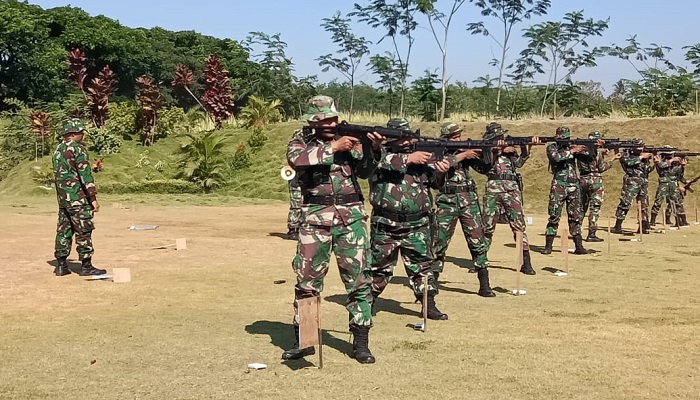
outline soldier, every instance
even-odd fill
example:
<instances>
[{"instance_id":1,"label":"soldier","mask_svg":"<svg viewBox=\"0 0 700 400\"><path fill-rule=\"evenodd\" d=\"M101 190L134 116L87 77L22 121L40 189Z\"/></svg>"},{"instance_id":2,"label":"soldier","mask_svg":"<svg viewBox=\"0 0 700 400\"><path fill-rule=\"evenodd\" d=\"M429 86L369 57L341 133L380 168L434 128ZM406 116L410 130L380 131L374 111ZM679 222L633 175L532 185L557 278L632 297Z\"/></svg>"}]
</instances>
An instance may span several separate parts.
<instances>
[{"instance_id":1,"label":"soldier","mask_svg":"<svg viewBox=\"0 0 700 400\"><path fill-rule=\"evenodd\" d=\"M478 294L483 297L494 297L495 293L491 289L489 281L487 252L489 247L483 233L483 224L476 185L468 169L481 163L479 152L471 149L466 149L452 156L450 168L447 174L445 186L439 189L439 193L436 198L436 213L435 217L436 229L436 241L435 250L436 260L433 270L436 281L443 270L445 254L454 232L457 221L459 221L475 266L480 285ZM451 141L460 141L462 130L456 123L446 123L442 125L440 137Z\"/></svg>"},{"instance_id":2,"label":"soldier","mask_svg":"<svg viewBox=\"0 0 700 400\"><path fill-rule=\"evenodd\" d=\"M487 179L483 203L483 227L487 248L491 245L492 239L499 216L505 215L513 233L520 231L523 235L523 264L519 272L529 275L535 275L536 273L531 264L530 249L525 231L526 227L522 206L522 178L516 170L524 165L528 158L531 150L531 146L521 146L520 155L513 146L498 146L493 148L489 162L474 166L477 172L486 175ZM502 140L504 135L507 130L503 130L500 124L493 122L486 126L486 131L483 136L483 140ZM533 137L533 144L539 143L538 137Z\"/></svg>"},{"instance_id":3,"label":"soldier","mask_svg":"<svg viewBox=\"0 0 700 400\"><path fill-rule=\"evenodd\" d=\"M100 206L96 198L96 189L91 172L91 167L87 151L82 142L84 138L85 128L79 119L71 119L63 125L63 137L53 154L53 167L59 211L55 244L55 255L57 262L54 272L56 276L63 276L72 273L67 265L67 258L70 253L73 234L76 238L76 249L82 262L82 267L78 274L84 276L105 274L107 270L95 268L91 262L94 251L92 243L91 234L94 229L93 217L95 212L99 211Z\"/></svg>"},{"instance_id":4,"label":"soldier","mask_svg":"<svg viewBox=\"0 0 700 400\"><path fill-rule=\"evenodd\" d=\"M582 244L581 223L583 219L581 204L581 190L579 178L576 169L576 159L586 154L587 150L586 145L578 145L570 146L567 141L550 143L546 149L550 167L553 173L549 201L549 218L546 230L546 244L542 254L551 254L553 242L557 231L564 203L566 202L566 207L568 218L569 229L575 244L575 254L589 254ZM556 131L556 138L565 139L570 138L570 130L566 127L558 127ZM561 251L568 251L567 248Z\"/></svg>"},{"instance_id":5,"label":"soldier","mask_svg":"<svg viewBox=\"0 0 700 400\"><path fill-rule=\"evenodd\" d=\"M434 156L428 152L417 151L410 153L397 153L410 144L409 140L395 140L383 148L377 169L370 179L370 201L373 207L371 222L372 297L376 301L390 281L400 252L409 282L417 301L423 302L423 277L427 276L427 318L435 320L445 320L449 318L436 307L435 298L438 292L438 285L432 270L435 259L433 248L432 215L432 196L429 189L444 186L444 177L449 167L449 161L445 160L434 164L434 170L428 164Z\"/></svg>"},{"instance_id":6,"label":"soldier","mask_svg":"<svg viewBox=\"0 0 700 400\"><path fill-rule=\"evenodd\" d=\"M670 151L667 153L661 153L653 158L655 167L659 178L659 183L656 191L654 203L651 210L651 214L650 225L655 225L657 216L661 207L662 202L665 200L667 205L666 223L671 224L670 218L671 210L675 211L677 226L688 225L685 219L685 214L681 189L680 184L684 179L683 174L683 167L681 158L673 155ZM668 145L666 147L672 147Z\"/></svg>"},{"instance_id":7,"label":"soldier","mask_svg":"<svg viewBox=\"0 0 700 400\"><path fill-rule=\"evenodd\" d=\"M618 234L623 233L622 228L622 224L631 206L633 199L641 202L642 210L642 229L644 233L648 233L649 225L647 217L648 213L648 176L654 167L649 163L653 153L642 152L641 148L629 150L621 155L620 162L624 172L622 189L621 190L620 201L616 211L616 223L611 232Z\"/></svg>"},{"instance_id":8,"label":"soldier","mask_svg":"<svg viewBox=\"0 0 700 400\"><path fill-rule=\"evenodd\" d=\"M301 210L302 194L300 184L299 186L298 173L292 179L288 181L289 195L290 193L289 209L287 223L288 230L287 235L287 240L298 240L298 235L301 216ZM291 140L297 140L303 142L303 135L301 130L296 130Z\"/></svg>"},{"instance_id":9,"label":"soldier","mask_svg":"<svg viewBox=\"0 0 700 400\"><path fill-rule=\"evenodd\" d=\"M616 154L612 160L605 161L605 156L608 152L608 149L597 151L595 157L588 156L577 158L576 160L580 177L580 181L582 201L582 217L585 217L586 212L590 207L588 235L586 239L587 242L601 242L604 240L596 236L597 226L601 208L604 198L604 191L602 173L610 169L613 161L619 159L622 155ZM602 135L598 131L589 133L588 139L594 139L598 140L602 139Z\"/></svg>"},{"instance_id":10,"label":"soldier","mask_svg":"<svg viewBox=\"0 0 700 400\"><path fill-rule=\"evenodd\" d=\"M297 171L302 194L301 221L297 251L292 263L297 279L295 294L294 330L296 339L294 347L284 352L281 358L288 360L301 358L315 353L314 347L299 349L299 320L297 300L320 296L323 286L323 280L328 271L331 249L335 254L340 274L348 295L346 307L349 312L349 328L353 335L353 356L359 363L374 363L375 359L368 346L370 328L372 324L370 291L371 277L367 262L367 250L369 243L364 223L367 218L358 178L366 179L377 164L371 152L379 147L382 137L374 133L367 135L370 140L360 143L356 138L343 136L336 139L332 128L337 125L339 113L335 109L333 98L326 96L315 96L309 100L308 113L303 117L316 132L304 139L294 138L289 144L287 150L287 162Z\"/></svg>"}]
</instances>

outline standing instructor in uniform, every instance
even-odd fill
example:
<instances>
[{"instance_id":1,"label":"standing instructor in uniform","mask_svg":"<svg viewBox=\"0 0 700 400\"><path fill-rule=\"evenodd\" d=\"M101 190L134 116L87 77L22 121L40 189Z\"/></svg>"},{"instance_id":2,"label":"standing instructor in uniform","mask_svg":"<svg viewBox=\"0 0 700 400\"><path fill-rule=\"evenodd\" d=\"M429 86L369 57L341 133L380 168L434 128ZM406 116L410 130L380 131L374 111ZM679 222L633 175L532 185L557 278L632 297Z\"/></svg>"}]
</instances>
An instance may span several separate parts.
<instances>
[{"instance_id":1,"label":"standing instructor in uniform","mask_svg":"<svg viewBox=\"0 0 700 400\"><path fill-rule=\"evenodd\" d=\"M75 233L77 249L82 265L79 275L83 276L92 275L101 275L107 272L103 269L94 268L91 261L94 251L92 244L91 235L94 228L93 217L95 212L99 211L99 204L96 198L96 189L92 175L88 154L82 142L84 138L85 128L79 119L71 119L64 124L63 131L63 137L53 154L53 168L59 209L55 247L55 255L57 262L54 272L56 276L63 276L71 273L67 265L67 258L70 252L73 236Z\"/></svg>"}]
</instances>

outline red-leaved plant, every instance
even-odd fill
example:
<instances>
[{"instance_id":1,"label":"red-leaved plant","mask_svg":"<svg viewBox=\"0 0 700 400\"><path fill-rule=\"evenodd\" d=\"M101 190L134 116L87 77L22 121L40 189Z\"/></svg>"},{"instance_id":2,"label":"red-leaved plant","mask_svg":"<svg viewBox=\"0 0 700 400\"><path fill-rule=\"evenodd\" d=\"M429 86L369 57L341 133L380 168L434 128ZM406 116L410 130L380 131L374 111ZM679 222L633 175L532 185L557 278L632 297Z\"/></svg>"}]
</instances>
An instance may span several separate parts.
<instances>
[{"instance_id":1,"label":"red-leaved plant","mask_svg":"<svg viewBox=\"0 0 700 400\"><path fill-rule=\"evenodd\" d=\"M144 146L150 146L153 142L153 129L156 125L158 113L163 105L162 95L158 86L151 77L144 75L136 78L137 94L137 99L141 105L141 138Z\"/></svg>"},{"instance_id":2,"label":"red-leaved plant","mask_svg":"<svg viewBox=\"0 0 700 400\"><path fill-rule=\"evenodd\" d=\"M223 122L232 116L234 104L232 91L230 86L229 73L223 66L217 55L211 55L207 57L205 65L204 72L206 83L206 90L202 100L208 112L213 116L215 124L215 129L221 129Z\"/></svg>"}]
</instances>

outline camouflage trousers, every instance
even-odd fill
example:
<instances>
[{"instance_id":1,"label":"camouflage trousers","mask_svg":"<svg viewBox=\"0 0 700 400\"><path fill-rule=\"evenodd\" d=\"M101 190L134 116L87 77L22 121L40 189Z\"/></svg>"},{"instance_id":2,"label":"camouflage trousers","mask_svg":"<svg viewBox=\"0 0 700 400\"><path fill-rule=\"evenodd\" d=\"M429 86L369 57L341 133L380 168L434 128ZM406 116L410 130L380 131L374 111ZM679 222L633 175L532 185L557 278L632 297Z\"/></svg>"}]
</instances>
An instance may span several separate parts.
<instances>
[{"instance_id":1,"label":"camouflage trousers","mask_svg":"<svg viewBox=\"0 0 700 400\"><path fill-rule=\"evenodd\" d=\"M289 181L289 195L290 193L289 211L287 221L287 226L289 230L298 230L300 226L301 216L301 206L303 198L301 189L297 183L296 178Z\"/></svg>"},{"instance_id":2,"label":"camouflage trousers","mask_svg":"<svg viewBox=\"0 0 700 400\"><path fill-rule=\"evenodd\" d=\"M300 225L297 252L293 260L292 265L297 277L297 283L295 287L294 320L295 325L299 324L298 305L296 300L312 297L319 296L323 289L324 279L329 269L330 253L334 251L342 282L347 293L346 309L348 310L350 325L371 325L372 321L370 301L371 276L367 261L367 250L369 243L363 219L359 219L347 226L317 226L305 224Z\"/></svg>"},{"instance_id":3,"label":"camouflage trousers","mask_svg":"<svg viewBox=\"0 0 700 400\"><path fill-rule=\"evenodd\" d=\"M395 226L377 222L373 220L371 224L371 249L372 293L373 297L378 297L385 289L393 276L393 272L400 252L410 286L417 298L423 298L423 277L428 276L428 294L434 295L438 293L438 286L433 274L432 269L435 259L433 249L433 236L430 218L425 217L418 221L399 223Z\"/></svg>"},{"instance_id":4,"label":"camouflage trousers","mask_svg":"<svg viewBox=\"0 0 700 400\"><path fill-rule=\"evenodd\" d=\"M439 194L436 200L435 229L435 241L434 247L436 259L432 270L439 273L443 272L445 255L456 227L457 221L459 221L476 269L486 268L488 264L487 252L489 247L483 232L483 224L478 197L476 190L454 194Z\"/></svg>"},{"instance_id":5,"label":"camouflage trousers","mask_svg":"<svg viewBox=\"0 0 700 400\"><path fill-rule=\"evenodd\" d=\"M598 174L593 174L579 178L580 179L582 212L581 216L585 219L586 211L591 210L588 217L589 229L595 231L597 228L597 222L600 216L600 212L604 198L604 190L602 177Z\"/></svg>"},{"instance_id":6,"label":"camouflage trousers","mask_svg":"<svg viewBox=\"0 0 700 400\"><path fill-rule=\"evenodd\" d=\"M80 260L91 258L94 252L91 236L94 227L93 218L94 214L90 205L63 208L59 208L56 234L55 241L55 251L54 256L57 258L66 257L70 254L72 243L72 238L75 233L76 248Z\"/></svg>"},{"instance_id":7,"label":"camouflage trousers","mask_svg":"<svg viewBox=\"0 0 700 400\"><path fill-rule=\"evenodd\" d=\"M581 188L578 182L574 183L568 183L553 179L550 191L548 213L549 211L549 217L546 229L546 235L551 236L556 235L558 228L562 212L565 204L568 218L569 231L572 236L581 235L581 224L583 217L581 203Z\"/></svg>"},{"instance_id":8,"label":"camouflage trousers","mask_svg":"<svg viewBox=\"0 0 700 400\"><path fill-rule=\"evenodd\" d=\"M626 175L623 178L623 183L621 191L620 201L616 211L616 219L624 220L634 200L641 202L642 210L642 221L648 221L648 179L636 177L630 177Z\"/></svg>"},{"instance_id":9,"label":"camouflage trousers","mask_svg":"<svg viewBox=\"0 0 700 400\"><path fill-rule=\"evenodd\" d=\"M666 182L659 182L659 186L657 188L655 196L655 200L651 210L651 214L659 214L660 209L663 202L666 200L667 208L666 216L672 214L675 209L675 215L684 215L685 213L683 202L683 197L680 191L678 181L668 181Z\"/></svg>"},{"instance_id":10,"label":"camouflage trousers","mask_svg":"<svg viewBox=\"0 0 700 400\"><path fill-rule=\"evenodd\" d=\"M490 248L493 236L499 217L505 216L514 234L518 231L523 232L523 251L529 251L529 242L525 231L526 227L522 206L522 195L520 191L516 190L501 192L503 191L489 191L487 185L487 189L484 194L482 211L483 215L483 227L487 248Z\"/></svg>"}]
</instances>

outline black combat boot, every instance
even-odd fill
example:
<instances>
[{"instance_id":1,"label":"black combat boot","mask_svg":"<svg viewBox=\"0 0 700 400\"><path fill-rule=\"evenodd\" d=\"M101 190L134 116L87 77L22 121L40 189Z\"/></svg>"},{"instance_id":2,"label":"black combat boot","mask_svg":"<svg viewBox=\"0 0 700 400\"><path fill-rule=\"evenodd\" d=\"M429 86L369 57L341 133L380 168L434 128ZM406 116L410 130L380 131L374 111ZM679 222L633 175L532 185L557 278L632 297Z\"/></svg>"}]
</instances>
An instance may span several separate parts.
<instances>
[{"instance_id":1,"label":"black combat boot","mask_svg":"<svg viewBox=\"0 0 700 400\"><path fill-rule=\"evenodd\" d=\"M656 224L656 222L657 214L652 212L650 215L650 226L655 226Z\"/></svg>"},{"instance_id":2,"label":"black combat boot","mask_svg":"<svg viewBox=\"0 0 700 400\"><path fill-rule=\"evenodd\" d=\"M596 236L596 233L597 229L592 227L590 229L589 227L589 232L587 237L586 240L588 242L603 242L603 239L600 238Z\"/></svg>"},{"instance_id":3,"label":"black combat boot","mask_svg":"<svg viewBox=\"0 0 700 400\"><path fill-rule=\"evenodd\" d=\"M477 270L477 275L479 282L480 286L479 288L478 295L482 297L494 297L497 295L493 291L490 286L489 279L489 273L487 268L481 268Z\"/></svg>"},{"instance_id":4,"label":"black combat boot","mask_svg":"<svg viewBox=\"0 0 700 400\"><path fill-rule=\"evenodd\" d=\"M584 248L582 242L583 242L582 237L582 235L578 234L580 235L575 235L573 236L573 240L575 245L575 249L574 254L580 255L583 254L588 254L591 252L590 251ZM562 249L562 251L568 251L568 249Z\"/></svg>"},{"instance_id":5,"label":"black combat boot","mask_svg":"<svg viewBox=\"0 0 700 400\"><path fill-rule=\"evenodd\" d=\"M287 233L286 238L289 240L294 240L294 241L298 240L299 236L299 233L298 228L290 228Z\"/></svg>"},{"instance_id":6,"label":"black combat boot","mask_svg":"<svg viewBox=\"0 0 700 400\"><path fill-rule=\"evenodd\" d=\"M294 324L295 342L292 348L283 352L282 357L283 360L294 360L302 358L306 356L313 355L315 354L315 349L313 346L303 349L299 349L299 326Z\"/></svg>"},{"instance_id":7,"label":"black combat boot","mask_svg":"<svg viewBox=\"0 0 700 400\"><path fill-rule=\"evenodd\" d=\"M524 250L523 253L523 263L520 269L520 272L527 275L535 275L536 273L531 264L531 259L529 250ZM550 253L551 251L551 244L550 246Z\"/></svg>"},{"instance_id":8,"label":"black combat boot","mask_svg":"<svg viewBox=\"0 0 700 400\"><path fill-rule=\"evenodd\" d=\"M94 267L91 262L91 258L87 258L82 260L82 267L79 273L80 276L82 276L103 275L107 273L107 271L103 269L99 269Z\"/></svg>"},{"instance_id":9,"label":"black combat boot","mask_svg":"<svg viewBox=\"0 0 700 400\"><path fill-rule=\"evenodd\" d=\"M680 224L679 226L682 227L686 228L690 226L688 222L685 214L679 214Z\"/></svg>"},{"instance_id":10,"label":"black combat boot","mask_svg":"<svg viewBox=\"0 0 700 400\"><path fill-rule=\"evenodd\" d=\"M72 271L68 268L67 261L67 257L61 257L57 258L57 264L54 270L55 275L58 276L64 276L72 273Z\"/></svg>"},{"instance_id":11,"label":"black combat boot","mask_svg":"<svg viewBox=\"0 0 700 400\"><path fill-rule=\"evenodd\" d=\"M552 252L552 248L555 237L555 235L547 235L546 238L546 242L545 247L541 252L541 254L545 254L545 255L553 253Z\"/></svg>"},{"instance_id":12,"label":"black combat boot","mask_svg":"<svg viewBox=\"0 0 700 400\"><path fill-rule=\"evenodd\" d=\"M669 212L668 211L665 215L666 226L667 225L671 226L670 225L672 224L671 219L671 213Z\"/></svg>"},{"instance_id":13,"label":"black combat boot","mask_svg":"<svg viewBox=\"0 0 700 400\"><path fill-rule=\"evenodd\" d=\"M366 364L375 363L375 358L372 354L368 346L369 338L369 332L370 328L369 326L351 325L350 330L353 335L353 357L360 363Z\"/></svg>"},{"instance_id":14,"label":"black combat boot","mask_svg":"<svg viewBox=\"0 0 700 400\"><path fill-rule=\"evenodd\" d=\"M614 227L612 228L611 233L620 234L624 233L623 232L622 227L623 220L621 219L617 219Z\"/></svg>"},{"instance_id":15,"label":"black combat boot","mask_svg":"<svg viewBox=\"0 0 700 400\"><path fill-rule=\"evenodd\" d=\"M642 230L643 234L649 234L651 229L651 227L649 221L642 221Z\"/></svg>"},{"instance_id":16,"label":"black combat boot","mask_svg":"<svg viewBox=\"0 0 700 400\"><path fill-rule=\"evenodd\" d=\"M447 320L448 318L447 314L441 312L436 306L435 299L434 295L429 294L427 298L427 318L433 320ZM422 310L421 312L421 317L423 317ZM420 301L422 305L422 297Z\"/></svg>"}]
</instances>

